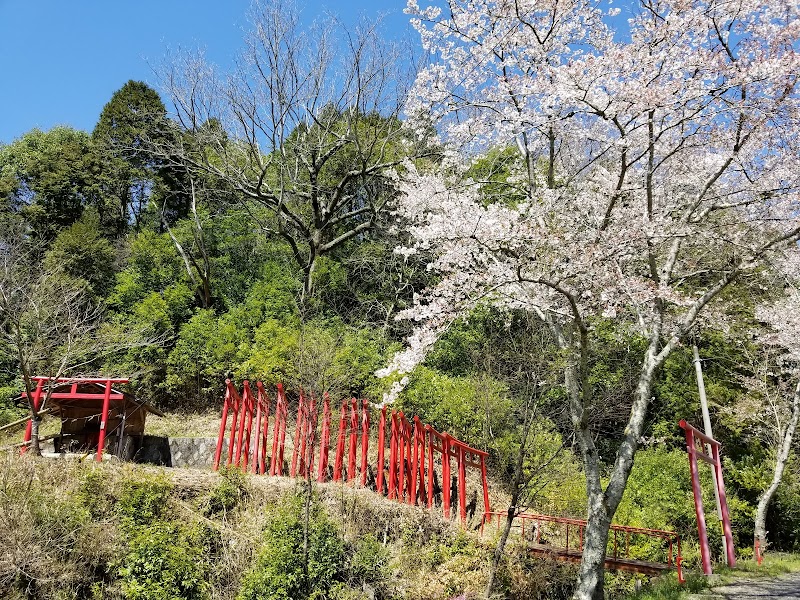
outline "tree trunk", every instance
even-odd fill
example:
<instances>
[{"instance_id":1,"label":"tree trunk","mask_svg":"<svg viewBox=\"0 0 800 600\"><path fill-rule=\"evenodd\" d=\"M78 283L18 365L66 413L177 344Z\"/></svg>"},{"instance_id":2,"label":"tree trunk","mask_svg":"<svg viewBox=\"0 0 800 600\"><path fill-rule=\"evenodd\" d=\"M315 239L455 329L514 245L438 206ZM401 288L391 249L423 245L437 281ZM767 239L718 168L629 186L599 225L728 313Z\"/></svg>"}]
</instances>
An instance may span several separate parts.
<instances>
[{"instance_id":1,"label":"tree trunk","mask_svg":"<svg viewBox=\"0 0 800 600\"><path fill-rule=\"evenodd\" d=\"M754 532L754 541L760 548L762 553L766 547L766 517L768 506L779 486L789 455L794 435L800 415L800 381L799 379L793 396L791 417L783 433L781 444L778 450L772 482L762 494L758 501Z\"/></svg>"},{"instance_id":2,"label":"tree trunk","mask_svg":"<svg viewBox=\"0 0 800 600\"><path fill-rule=\"evenodd\" d=\"M494 585L497 573L518 507L523 483L524 467L524 460L527 448L527 441L531 423L529 419L530 415L526 413L522 439L516 460L514 478L512 484L512 495L510 505L507 512L506 522L501 537L495 550L490 568L488 580L484 598L488 600L491 596L492 589Z\"/></svg>"},{"instance_id":3,"label":"tree trunk","mask_svg":"<svg viewBox=\"0 0 800 600\"><path fill-rule=\"evenodd\" d=\"M605 557L612 515L606 508L604 494L600 493L595 493L590 495L588 503L587 525L584 532L584 544L577 584L573 596L574 600L603 600L604 592Z\"/></svg>"},{"instance_id":4,"label":"tree trunk","mask_svg":"<svg viewBox=\"0 0 800 600\"><path fill-rule=\"evenodd\" d=\"M33 414L31 420L31 436L29 450L34 456L41 456L41 450L39 440L39 425L41 421L41 416L38 414Z\"/></svg>"},{"instance_id":5,"label":"tree trunk","mask_svg":"<svg viewBox=\"0 0 800 600\"><path fill-rule=\"evenodd\" d=\"M311 299L313 292L313 278L317 265L319 255L312 251L313 253L304 269L304 277L302 294L301 299L301 304L305 304L306 301Z\"/></svg>"},{"instance_id":6,"label":"tree trunk","mask_svg":"<svg viewBox=\"0 0 800 600\"><path fill-rule=\"evenodd\" d=\"M487 600L491 599L491 594L496 578L497 573L512 526L516 511L516 505L517 499L512 498L511 505L508 509L506 521L498 544L495 549L490 567L489 575L484 597Z\"/></svg>"},{"instance_id":7,"label":"tree trunk","mask_svg":"<svg viewBox=\"0 0 800 600\"><path fill-rule=\"evenodd\" d=\"M651 338L643 363L624 437L617 452L610 478L605 490L602 489L600 458L584 415L573 414L576 432L583 454L588 498L587 523L584 533L584 547L578 579L573 598L577 600L602 600L604 596L604 577L606 549L612 520L622 498L630 474L650 399L653 379L658 362L657 357L658 335ZM567 381L567 387L575 392L579 389L578 370L567 368L567 380L571 377L575 378L571 383ZM588 406L584 397L582 407Z\"/></svg>"}]
</instances>

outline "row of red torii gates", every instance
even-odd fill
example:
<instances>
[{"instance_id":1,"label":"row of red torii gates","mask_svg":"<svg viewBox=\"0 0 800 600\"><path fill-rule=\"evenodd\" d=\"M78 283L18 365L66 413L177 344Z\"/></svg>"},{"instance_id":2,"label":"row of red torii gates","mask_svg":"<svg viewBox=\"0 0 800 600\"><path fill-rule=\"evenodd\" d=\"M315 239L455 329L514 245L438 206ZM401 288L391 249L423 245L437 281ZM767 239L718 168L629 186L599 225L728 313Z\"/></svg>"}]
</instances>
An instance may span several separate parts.
<instances>
[{"instance_id":1,"label":"row of red torii gates","mask_svg":"<svg viewBox=\"0 0 800 600\"><path fill-rule=\"evenodd\" d=\"M318 482L339 481L356 483L365 487L374 483L369 476L370 410L368 401L352 398L341 403L332 469L329 463L332 433L332 415L329 397L324 393L320 408L314 395L299 394L291 458L286 473L284 465L289 409L283 385L278 384L273 404L260 381L255 384L255 390L245 379L241 395L230 380L226 380L226 390L213 468L218 470L227 441L226 463L257 474L310 478ZM462 524L467 520L467 469L479 470L485 514L491 514L487 480L486 459L489 453L474 448L446 433L441 433L415 416L411 421L400 411L387 412L385 405L379 414L374 485L375 492L408 504L432 507L439 487L444 516L450 519L452 474L451 459L456 461L456 495ZM322 421L319 441L317 435L320 415ZM271 416L273 421L271 439L269 433ZM388 440L388 470L386 452Z\"/></svg>"},{"instance_id":2,"label":"row of red torii gates","mask_svg":"<svg viewBox=\"0 0 800 600\"><path fill-rule=\"evenodd\" d=\"M369 480L370 408L367 400L346 399L341 403L333 466L329 465L332 431L331 405L327 394L323 395L321 406L321 440L317 440L319 409L315 396L299 393L291 459L285 469L285 450L289 409L283 386L278 384L275 396L271 443L269 438L271 402L261 381L257 382L254 390L245 379L241 395L230 380L226 380L226 390L213 468L218 470L227 441L227 463L255 474L285 475L324 482L339 481L373 487L376 492L409 504L433 507L439 480L444 517L451 517L451 458L456 460L455 485L461 523L467 520L466 469L479 469L484 505L481 526L507 514L491 510L488 490L486 460L489 453L474 448L446 433L441 433L415 416L410 422L403 412L380 410L374 480ZM613 525L613 549L607 553L606 567L652 574L677 567L679 580L683 582L680 538L675 532ZM723 532L727 543L726 559L729 566L735 565L731 525L725 496L718 442L681 420L680 427L685 431L698 526L702 568L705 574L711 574L711 562L700 487L697 459L705 461L714 468L721 495ZM526 520L535 523L536 540L530 545L534 553L542 551L559 560L580 560L586 520L523 513L516 515L524 538ZM647 562L629 557L631 535L662 539L668 552L663 562ZM542 522L565 527L566 546L556 551L538 546ZM570 527L576 528L578 547L572 550L569 538ZM697 447L708 444L710 456ZM387 439L389 445L388 468L386 458ZM619 536L624 536L624 545L617 543Z\"/></svg>"}]
</instances>

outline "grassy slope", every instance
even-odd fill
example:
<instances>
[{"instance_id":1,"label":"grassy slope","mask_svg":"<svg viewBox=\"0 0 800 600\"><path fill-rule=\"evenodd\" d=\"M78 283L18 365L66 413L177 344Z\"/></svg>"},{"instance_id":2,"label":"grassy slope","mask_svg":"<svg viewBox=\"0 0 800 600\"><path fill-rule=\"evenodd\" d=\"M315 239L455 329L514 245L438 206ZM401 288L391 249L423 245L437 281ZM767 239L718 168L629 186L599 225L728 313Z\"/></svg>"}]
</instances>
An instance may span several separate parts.
<instances>
[{"instance_id":1,"label":"grassy slope","mask_svg":"<svg viewBox=\"0 0 800 600\"><path fill-rule=\"evenodd\" d=\"M113 509L103 516L102 522L79 522L59 515L59 511L79 512L83 499L81 485L89 473L101 472L103 484L97 494L113 502L126 482L166 472L174 487L169 509L181 520L213 526L239 550L229 556L228 572L236 574L218 582L212 598L234 598L240 576L248 567L259 544L259 534L264 522L264 505L296 487L297 483L284 479L257 477L247 479L248 497L233 513L209 519L203 509L220 480L218 474L197 470L169 470L131 465L107 464L101 466L3 458L0 474L0 547L12 549L0 561L0 597L8 597L9 581L30 570L37 574L46 562L54 575L34 575L43 580L73 581L77 589L88 582L96 584L98 568L107 580L109 569L126 548ZM481 593L493 540L458 533L458 528L442 520L435 511L430 513L388 501L370 492L336 484L316 486L329 514L335 518L346 539L355 539L368 533L385 542L392 552L392 597L445 600L463 592L472 598ZM520 549L511 548L500 579L508 597L531 597L548 590L548 597L566 597L573 572L567 567L527 560ZM158 435L215 437L220 419L214 414L169 414L165 418L149 416L147 433ZM722 578L769 575L800 570L800 556L770 555L760 568L750 561L742 561L737 570L721 570ZM629 598L638 599L678 599L682 594L706 588L705 578L691 575L687 586L679 586L671 574ZM620 598L632 587L632 579L611 575L611 593ZM68 531L56 527L57 534L28 535L60 518ZM0 436L0 447L21 440L22 429ZM58 420L50 418L42 425L43 436L58 431ZM66 543L79 550L78 554L60 553L58 548ZM53 507L52 514L30 504L37 499L39 504ZM42 556L42 561L25 558L25 553ZM91 543L92 536L100 537L101 545ZM21 490L34 490L27 497ZM115 597L108 589L104 596ZM31 553L25 548L39 548Z\"/></svg>"},{"instance_id":2,"label":"grassy slope","mask_svg":"<svg viewBox=\"0 0 800 600\"><path fill-rule=\"evenodd\" d=\"M173 470L112 463L100 465L3 456L0 471L0 597L11 600L27 598L122 598L118 575L128 544L117 506L129 483L167 476L172 488L166 509L171 522L206 528L218 541L217 550L206 558L212 599L235 599L241 577L250 567L261 542L260 534L266 519L265 506L296 490L299 484L287 478L246 477L245 496L232 511L208 514L209 499L222 482L219 474L198 470ZM327 514L335 521L345 540L358 540L369 533L388 547L392 559L385 574L386 591L394 598L444 600L464 592L475 596L484 584L488 552L476 543L475 535L461 533L458 527L431 512L386 500L368 491L339 484L314 485Z\"/></svg>"}]
</instances>

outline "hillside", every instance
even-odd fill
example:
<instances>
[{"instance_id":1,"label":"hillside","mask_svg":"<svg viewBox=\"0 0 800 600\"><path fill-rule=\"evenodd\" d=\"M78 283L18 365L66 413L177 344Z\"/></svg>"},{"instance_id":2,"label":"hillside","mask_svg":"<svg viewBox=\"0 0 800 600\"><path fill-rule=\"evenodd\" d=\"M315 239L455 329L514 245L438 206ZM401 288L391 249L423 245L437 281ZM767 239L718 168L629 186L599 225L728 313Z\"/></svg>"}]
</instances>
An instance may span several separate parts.
<instances>
[{"instance_id":1,"label":"hillside","mask_svg":"<svg viewBox=\"0 0 800 600\"><path fill-rule=\"evenodd\" d=\"M268 568L252 569L278 551L283 553L273 567L287 573L302 562L302 553L285 539L300 518L304 490L302 482L270 477L243 477L231 471L222 474L188 469L174 470L109 463L101 465L13 458L3 460L0 475L1 531L0 596L9 600L72 598L172 598L179 587L182 598L251 598L244 590ZM339 484L314 484L311 510L312 564L325 574L312 577L321 594L326 589L329 598L391 598L448 599L463 594L474 598L483 591L491 544L428 511L386 500L371 492ZM513 597L523 598L535 583L549 590L558 582L529 579L524 566L517 566L503 577ZM556 572L564 571L566 587L572 575L570 567L547 569L548 579ZM282 597L277 586L272 594L260 598ZM330 536L319 541L314 535Z\"/></svg>"}]
</instances>

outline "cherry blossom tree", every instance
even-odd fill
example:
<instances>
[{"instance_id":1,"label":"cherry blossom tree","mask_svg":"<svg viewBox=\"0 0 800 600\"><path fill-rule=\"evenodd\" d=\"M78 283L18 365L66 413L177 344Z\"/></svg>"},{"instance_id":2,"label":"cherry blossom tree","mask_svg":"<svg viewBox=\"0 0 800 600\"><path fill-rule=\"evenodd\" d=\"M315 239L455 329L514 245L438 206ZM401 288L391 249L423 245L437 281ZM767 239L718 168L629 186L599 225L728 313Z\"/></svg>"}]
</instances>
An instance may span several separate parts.
<instances>
[{"instance_id":1,"label":"cherry blossom tree","mask_svg":"<svg viewBox=\"0 0 800 600\"><path fill-rule=\"evenodd\" d=\"M446 10L409 0L408 7L430 61L418 77L406 110L419 118L421 133L432 119L450 151L451 167L447 175L409 170L396 182L402 193L400 212L413 223L414 245L399 251L435 250L440 283L417 298L415 306L403 314L419 325L384 374L410 372L449 324L481 302L531 310L547 324L562 350L569 409L587 480L588 522L575 599L603 598L604 560L610 524L624 492L642 432L657 370L704 312L721 300L721 292L777 254L797 254L800 110L798 92L800 16L796 2L644 0L632 10L628 31L615 33L599 3L581 0L448 0ZM604 486L601 480L601 460L590 429L594 404L588 369L595 322L603 317L636 331L646 340L628 420ZM461 176L481 154L498 147L517 147L519 159L508 166L505 183L517 192L491 197L481 183Z\"/></svg>"}]
</instances>

